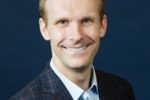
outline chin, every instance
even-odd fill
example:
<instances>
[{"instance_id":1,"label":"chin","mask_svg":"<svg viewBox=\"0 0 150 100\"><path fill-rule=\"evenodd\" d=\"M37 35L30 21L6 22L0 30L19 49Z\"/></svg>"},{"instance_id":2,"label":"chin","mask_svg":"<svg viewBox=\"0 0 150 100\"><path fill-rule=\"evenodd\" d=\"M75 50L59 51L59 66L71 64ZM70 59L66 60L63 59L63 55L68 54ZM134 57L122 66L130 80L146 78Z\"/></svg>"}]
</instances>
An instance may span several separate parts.
<instances>
[{"instance_id":1,"label":"chin","mask_svg":"<svg viewBox=\"0 0 150 100\"><path fill-rule=\"evenodd\" d=\"M72 68L73 69L84 69L88 67L89 66L90 66L89 62L85 61L87 62L83 61L79 60L81 61L76 60L78 61L72 62L71 61L69 65L68 63L68 67Z\"/></svg>"}]
</instances>

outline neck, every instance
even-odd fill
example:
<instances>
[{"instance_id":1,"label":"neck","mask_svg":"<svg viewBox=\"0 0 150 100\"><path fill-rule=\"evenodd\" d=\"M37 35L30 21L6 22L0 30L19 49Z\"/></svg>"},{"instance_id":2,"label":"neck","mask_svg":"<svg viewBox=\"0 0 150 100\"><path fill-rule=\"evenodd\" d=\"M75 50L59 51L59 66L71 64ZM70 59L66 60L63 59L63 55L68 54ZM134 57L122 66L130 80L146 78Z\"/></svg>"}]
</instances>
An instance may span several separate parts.
<instances>
[{"instance_id":1,"label":"neck","mask_svg":"<svg viewBox=\"0 0 150 100\"><path fill-rule=\"evenodd\" d=\"M61 65L61 67L56 64L58 63L53 63L55 64L57 68L61 73L62 74L77 85L84 90L87 90L89 88L90 84L90 80L92 75L91 76L92 72L92 67L91 66L87 66L82 68L74 68L62 67Z\"/></svg>"},{"instance_id":2,"label":"neck","mask_svg":"<svg viewBox=\"0 0 150 100\"><path fill-rule=\"evenodd\" d=\"M72 72L70 77L69 73L68 76L64 75L77 85L84 90L87 90L89 88L90 84L90 80L92 75L91 76L92 70L91 72L92 68L90 67L87 68L87 69L81 72L76 72L76 70L73 74Z\"/></svg>"}]
</instances>

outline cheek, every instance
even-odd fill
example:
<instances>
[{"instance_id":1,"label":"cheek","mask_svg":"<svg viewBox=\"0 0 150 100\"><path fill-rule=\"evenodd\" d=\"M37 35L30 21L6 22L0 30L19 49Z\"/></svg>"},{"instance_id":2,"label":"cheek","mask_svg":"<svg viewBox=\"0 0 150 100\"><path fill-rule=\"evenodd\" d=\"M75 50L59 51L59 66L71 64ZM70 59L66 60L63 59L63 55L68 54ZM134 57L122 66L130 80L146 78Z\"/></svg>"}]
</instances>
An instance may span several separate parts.
<instances>
[{"instance_id":1,"label":"cheek","mask_svg":"<svg viewBox=\"0 0 150 100\"><path fill-rule=\"evenodd\" d=\"M90 27L85 29L84 28L84 32L91 38L95 40L99 39L97 40L99 40L100 36L100 29L97 27Z\"/></svg>"},{"instance_id":2,"label":"cheek","mask_svg":"<svg viewBox=\"0 0 150 100\"><path fill-rule=\"evenodd\" d=\"M55 43L56 43L63 40L65 37L64 31L56 29L53 29L49 32L51 40L52 41Z\"/></svg>"}]
</instances>

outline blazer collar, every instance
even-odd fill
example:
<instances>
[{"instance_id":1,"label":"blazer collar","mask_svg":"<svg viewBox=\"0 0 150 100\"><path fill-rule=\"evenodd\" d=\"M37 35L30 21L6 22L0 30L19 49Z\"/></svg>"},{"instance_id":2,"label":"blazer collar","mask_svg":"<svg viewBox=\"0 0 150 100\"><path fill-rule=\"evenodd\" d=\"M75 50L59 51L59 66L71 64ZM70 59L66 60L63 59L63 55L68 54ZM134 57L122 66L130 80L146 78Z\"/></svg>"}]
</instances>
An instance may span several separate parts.
<instances>
[{"instance_id":1,"label":"blazer collar","mask_svg":"<svg viewBox=\"0 0 150 100\"><path fill-rule=\"evenodd\" d=\"M72 100L72 98L70 94L64 85L58 77L51 68L48 62L46 65L46 66L42 72L40 76L40 79L44 92L50 93L55 97L58 99L62 99L65 98L65 100L66 100L67 97L68 100Z\"/></svg>"},{"instance_id":2,"label":"blazer collar","mask_svg":"<svg viewBox=\"0 0 150 100\"><path fill-rule=\"evenodd\" d=\"M120 80L115 76L111 74L103 72L104 71L99 71L97 70L96 72L98 85L98 89L100 94L99 93L100 99L101 100L128 100L127 96L126 96L125 92L118 81L122 81Z\"/></svg>"}]
</instances>

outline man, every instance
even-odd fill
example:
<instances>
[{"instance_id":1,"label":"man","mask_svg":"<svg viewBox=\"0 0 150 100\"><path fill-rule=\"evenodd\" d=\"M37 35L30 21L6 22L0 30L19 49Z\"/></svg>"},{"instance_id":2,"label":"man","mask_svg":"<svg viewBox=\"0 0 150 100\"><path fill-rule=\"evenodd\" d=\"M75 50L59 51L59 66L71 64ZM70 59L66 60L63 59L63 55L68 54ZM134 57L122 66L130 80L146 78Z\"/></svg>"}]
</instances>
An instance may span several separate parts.
<instances>
[{"instance_id":1,"label":"man","mask_svg":"<svg viewBox=\"0 0 150 100\"><path fill-rule=\"evenodd\" d=\"M13 96L10 100L135 100L133 92L128 82L125 80L116 76L100 71L95 70L92 64L95 56L100 44L100 40L105 34L107 26L107 19L103 11L103 6L104 0L40 0L40 17L39 21L40 29L41 33L45 40L50 41L50 43L52 54L52 58L40 75L21 91L17 95Z\"/></svg>"}]
</instances>

